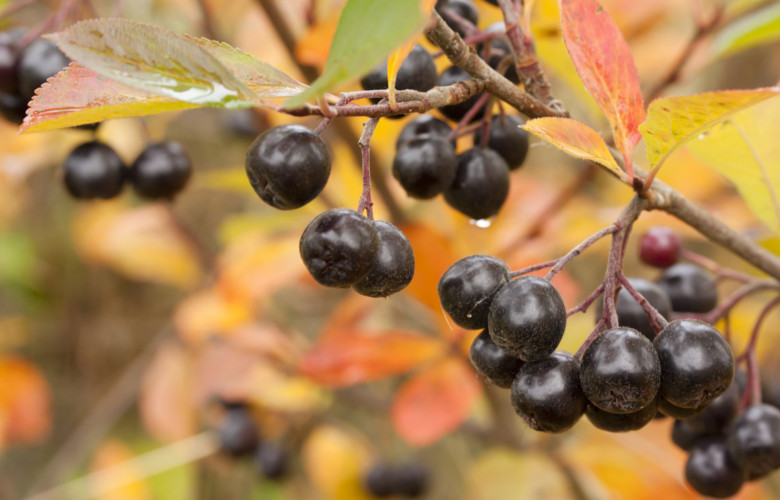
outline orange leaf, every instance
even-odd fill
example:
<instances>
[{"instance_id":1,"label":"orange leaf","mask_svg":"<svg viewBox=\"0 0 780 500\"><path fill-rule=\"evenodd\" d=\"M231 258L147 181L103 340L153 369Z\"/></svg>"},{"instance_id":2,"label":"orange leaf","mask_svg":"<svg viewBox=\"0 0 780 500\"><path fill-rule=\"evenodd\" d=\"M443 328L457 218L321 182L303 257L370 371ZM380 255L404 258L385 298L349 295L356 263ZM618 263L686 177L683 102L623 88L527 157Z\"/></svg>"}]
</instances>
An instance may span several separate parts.
<instances>
[{"instance_id":1,"label":"orange leaf","mask_svg":"<svg viewBox=\"0 0 780 500\"><path fill-rule=\"evenodd\" d=\"M304 469L311 483L323 494L324 498L336 500L370 500L375 498L367 492L363 484L363 478L371 459L372 451L365 437L351 430L330 425L323 425L312 431L302 446L301 459Z\"/></svg>"},{"instance_id":2,"label":"orange leaf","mask_svg":"<svg viewBox=\"0 0 780 500\"><path fill-rule=\"evenodd\" d=\"M467 417L473 405L481 393L481 386L473 370L460 358L449 358L419 373L403 384L397 394L391 410L392 421L395 429L405 441L414 446L426 446L432 444L459 426Z\"/></svg>"},{"instance_id":3,"label":"orange leaf","mask_svg":"<svg viewBox=\"0 0 780 500\"><path fill-rule=\"evenodd\" d=\"M324 68L326 62L328 57L329 51L340 17L340 10L333 10L328 16L312 25L308 30L297 42L295 48L295 59L304 64L315 66L320 69Z\"/></svg>"},{"instance_id":4,"label":"orange leaf","mask_svg":"<svg viewBox=\"0 0 780 500\"><path fill-rule=\"evenodd\" d=\"M406 290L436 313L442 311L437 291L438 281L451 264L457 260L452 248L452 242L432 227L420 224L403 225L402 230L411 243L415 253L415 275L412 281L408 286ZM443 318L443 313L436 315Z\"/></svg>"},{"instance_id":5,"label":"orange leaf","mask_svg":"<svg viewBox=\"0 0 780 500\"><path fill-rule=\"evenodd\" d=\"M243 299L221 293L219 289L207 289L190 296L179 305L174 315L174 324L178 333L185 341L195 344L203 343L212 336L228 334L251 321L252 317L249 303Z\"/></svg>"},{"instance_id":6,"label":"orange leaf","mask_svg":"<svg viewBox=\"0 0 780 500\"><path fill-rule=\"evenodd\" d=\"M553 144L566 153L577 158L598 163L623 180L627 181L625 174L617 164L600 135L594 130L583 123L573 119L565 118L539 118L528 121L521 127Z\"/></svg>"},{"instance_id":7,"label":"orange leaf","mask_svg":"<svg viewBox=\"0 0 780 500\"><path fill-rule=\"evenodd\" d=\"M641 138L638 128L645 118L645 111L635 64L629 48L613 19L596 0L561 0L561 6L563 38L572 60L587 90L594 98L610 122L615 142L623 154L629 176L633 175L631 152Z\"/></svg>"},{"instance_id":8,"label":"orange leaf","mask_svg":"<svg viewBox=\"0 0 780 500\"><path fill-rule=\"evenodd\" d=\"M300 367L302 372L320 384L336 387L347 386L378 379L391 375L405 372L416 366L442 355L446 346L438 339L400 331L388 331L372 335L356 332L333 338L326 338L305 355Z\"/></svg>"},{"instance_id":9,"label":"orange leaf","mask_svg":"<svg viewBox=\"0 0 780 500\"><path fill-rule=\"evenodd\" d=\"M387 64L388 82L389 100L390 106L394 108L396 104L395 93L396 78L401 66L403 62L413 49L416 43L417 35L414 36L414 37L406 42L393 52L392 52L388 58Z\"/></svg>"},{"instance_id":10,"label":"orange leaf","mask_svg":"<svg viewBox=\"0 0 780 500\"><path fill-rule=\"evenodd\" d=\"M38 368L22 358L11 356L0 357L0 411L0 446L4 443L25 443L39 441L49 433L51 426L50 403L50 391L48 383Z\"/></svg>"}]
</instances>

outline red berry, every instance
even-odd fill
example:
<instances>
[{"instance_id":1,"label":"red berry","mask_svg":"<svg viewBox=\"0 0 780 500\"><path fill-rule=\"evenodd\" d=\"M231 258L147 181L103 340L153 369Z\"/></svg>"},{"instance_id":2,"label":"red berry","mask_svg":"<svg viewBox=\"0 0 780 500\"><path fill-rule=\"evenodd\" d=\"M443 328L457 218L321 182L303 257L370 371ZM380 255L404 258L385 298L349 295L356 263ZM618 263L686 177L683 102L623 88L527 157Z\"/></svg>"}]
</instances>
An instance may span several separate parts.
<instances>
[{"instance_id":1,"label":"red berry","mask_svg":"<svg viewBox=\"0 0 780 500\"><path fill-rule=\"evenodd\" d=\"M680 237L670 228L663 226L654 226L647 230L642 236L640 240L640 259L648 265L660 268L666 268L674 265L677 261L681 250L682 244Z\"/></svg>"}]
</instances>

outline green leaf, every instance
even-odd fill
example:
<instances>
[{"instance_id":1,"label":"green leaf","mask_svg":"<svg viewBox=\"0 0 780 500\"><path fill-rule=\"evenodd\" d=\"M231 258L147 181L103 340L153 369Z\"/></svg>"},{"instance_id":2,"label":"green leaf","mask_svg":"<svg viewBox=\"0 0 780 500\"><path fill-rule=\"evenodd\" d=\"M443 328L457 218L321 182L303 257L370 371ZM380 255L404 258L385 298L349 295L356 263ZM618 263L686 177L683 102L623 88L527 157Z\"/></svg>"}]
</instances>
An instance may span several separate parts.
<instances>
[{"instance_id":1,"label":"green leaf","mask_svg":"<svg viewBox=\"0 0 780 500\"><path fill-rule=\"evenodd\" d=\"M717 57L722 57L760 45L774 42L780 40L780 4L774 4L758 10L729 25L716 36L712 46Z\"/></svg>"},{"instance_id":2,"label":"green leaf","mask_svg":"<svg viewBox=\"0 0 780 500\"><path fill-rule=\"evenodd\" d=\"M760 106L755 106L734 115L727 121L713 128L700 139L689 142L687 148L706 164L726 177L734 184L754 214L776 234L780 234L780 171L777 167L780 163L780 143L777 139L777 131L780 126L780 99L775 98L765 102Z\"/></svg>"},{"instance_id":3,"label":"green leaf","mask_svg":"<svg viewBox=\"0 0 780 500\"><path fill-rule=\"evenodd\" d=\"M342 11L323 74L312 85L309 89L285 102L286 108L293 108L347 81L365 74L384 59L392 51L422 30L428 18L427 13L422 10L420 0L348 0Z\"/></svg>"},{"instance_id":4,"label":"green leaf","mask_svg":"<svg viewBox=\"0 0 780 500\"><path fill-rule=\"evenodd\" d=\"M252 90L206 49L191 38L159 27L123 19L95 19L80 22L50 36L69 57L98 74L126 85L159 95L194 104L224 107L239 107L251 105L259 100Z\"/></svg>"},{"instance_id":5,"label":"green leaf","mask_svg":"<svg viewBox=\"0 0 780 500\"><path fill-rule=\"evenodd\" d=\"M776 88L764 88L762 89L717 91L688 96L673 97L657 99L650 104L646 121L638 128L645 140L649 161L654 168L659 166L675 151L710 128L724 121L737 112L779 95L780 91Z\"/></svg>"}]
</instances>

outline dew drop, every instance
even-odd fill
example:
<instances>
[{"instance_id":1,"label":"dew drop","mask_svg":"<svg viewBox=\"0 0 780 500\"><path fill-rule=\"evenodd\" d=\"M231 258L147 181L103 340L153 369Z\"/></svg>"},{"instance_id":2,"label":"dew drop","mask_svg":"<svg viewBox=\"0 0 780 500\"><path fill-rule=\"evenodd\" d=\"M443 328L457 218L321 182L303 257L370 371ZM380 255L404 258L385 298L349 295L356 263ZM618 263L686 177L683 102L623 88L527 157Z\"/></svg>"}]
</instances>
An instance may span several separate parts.
<instances>
[{"instance_id":1,"label":"dew drop","mask_svg":"<svg viewBox=\"0 0 780 500\"><path fill-rule=\"evenodd\" d=\"M480 220L471 219L470 224L480 228L489 228L492 224L492 220L490 219L478 219Z\"/></svg>"}]
</instances>

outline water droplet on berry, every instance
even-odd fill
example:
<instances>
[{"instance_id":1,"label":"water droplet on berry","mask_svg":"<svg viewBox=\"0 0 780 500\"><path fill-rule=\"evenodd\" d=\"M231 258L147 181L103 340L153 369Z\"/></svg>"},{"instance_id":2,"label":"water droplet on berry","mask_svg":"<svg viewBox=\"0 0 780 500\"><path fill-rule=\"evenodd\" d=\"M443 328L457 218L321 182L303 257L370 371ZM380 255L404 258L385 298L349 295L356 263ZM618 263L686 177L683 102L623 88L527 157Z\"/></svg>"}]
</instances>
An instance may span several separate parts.
<instances>
[{"instance_id":1,"label":"water droplet on berry","mask_svg":"<svg viewBox=\"0 0 780 500\"><path fill-rule=\"evenodd\" d=\"M471 218L470 223L471 224L480 228L489 228L492 224L492 219L480 219L476 220Z\"/></svg>"}]
</instances>

